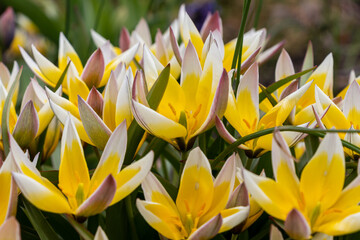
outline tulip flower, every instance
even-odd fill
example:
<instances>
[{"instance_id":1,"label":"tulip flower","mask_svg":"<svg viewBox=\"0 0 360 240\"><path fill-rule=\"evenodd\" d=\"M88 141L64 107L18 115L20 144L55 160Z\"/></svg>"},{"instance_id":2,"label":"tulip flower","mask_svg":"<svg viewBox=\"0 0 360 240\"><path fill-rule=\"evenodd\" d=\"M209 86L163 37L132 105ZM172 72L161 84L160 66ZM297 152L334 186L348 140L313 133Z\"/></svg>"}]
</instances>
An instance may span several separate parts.
<instances>
[{"instance_id":1,"label":"tulip flower","mask_svg":"<svg viewBox=\"0 0 360 240\"><path fill-rule=\"evenodd\" d=\"M180 182L179 191L175 203L155 176L150 172L142 184L142 188L145 196L145 201L137 199L136 205L139 211L151 227L152 227L165 237L169 239L209 239L213 237L217 234L231 229L239 224L247 218L249 211L249 206L244 206L232 205L231 199L236 199L238 195L234 196L232 191L234 186L235 178L235 162L234 155L227 160L217 177L213 180L210 165L206 157L199 148L195 148L190 153L184 167Z\"/></svg>"},{"instance_id":2,"label":"tulip flower","mask_svg":"<svg viewBox=\"0 0 360 240\"><path fill-rule=\"evenodd\" d=\"M359 84L355 81L353 81L347 91L344 100L342 104L342 111L320 88L316 87L315 92L316 106L319 113L324 112L329 106L329 108L322 119L322 122L325 126L327 128L358 130L360 129L360 118L359 120L360 112L359 106L360 96L360 88ZM360 137L358 133L339 133L339 136L343 139L357 146L360 146ZM346 148L344 152L354 159L357 159L359 155L350 150Z\"/></svg>"},{"instance_id":3,"label":"tulip flower","mask_svg":"<svg viewBox=\"0 0 360 240\"><path fill-rule=\"evenodd\" d=\"M64 71L69 61L71 61L70 66L73 72L72 77L71 77L62 83L64 93L71 95L71 91L77 94L86 90L87 85L87 92L92 86L99 87L106 85L110 75L111 71L115 69L120 62L123 62L128 65L134 57L138 47L137 45L110 61L109 56L101 51L101 49L96 50L88 60L84 68L79 57L70 43L62 33L60 33L59 43L58 66L56 66L42 55L33 45L32 50L34 56L34 60L29 56L25 50L20 47L21 53L26 63L37 77L51 87L55 87Z\"/></svg>"},{"instance_id":4,"label":"tulip flower","mask_svg":"<svg viewBox=\"0 0 360 240\"><path fill-rule=\"evenodd\" d=\"M262 208L270 215L280 220L285 221L284 225L284 229L292 239L309 239L313 233L323 233L331 236L351 233L360 230L359 217L360 209L358 205L360 199L359 188L359 176L343 190L345 179L345 161L341 141L337 134L327 134L319 146L314 155L303 169L300 179L296 175L293 158L285 141L277 131L274 135L272 147L272 165L275 180L269 178L258 176L246 170L243 173L246 186L251 195Z\"/></svg>"},{"instance_id":5,"label":"tulip flower","mask_svg":"<svg viewBox=\"0 0 360 240\"><path fill-rule=\"evenodd\" d=\"M38 119L39 124L38 129L35 136L35 141L30 140L30 151L34 156L38 149L38 142L40 134L46 131L42 149L42 160L46 159L52 154L55 149L57 145L61 135L60 130L60 125L59 121L54 115L52 111L45 91L39 84L36 80L32 78L24 93L21 105L22 112L30 101L33 108L32 112L37 114L33 118ZM24 128L18 131L18 134L22 135L24 130L28 131L31 129L23 129L28 126L24 126ZM13 135L20 145L21 145L17 138ZM60 90L56 94L60 94ZM30 118L28 121L32 119Z\"/></svg>"},{"instance_id":6,"label":"tulip flower","mask_svg":"<svg viewBox=\"0 0 360 240\"><path fill-rule=\"evenodd\" d=\"M1 186L0 193L2 197L0 203L0 237L1 235L1 229L6 222L7 219L8 221L11 217L16 215L17 205L17 197L18 193L17 186L14 180L11 176L11 172L14 172L18 170L14 162L14 156L10 153L4 161L0 160L0 182Z\"/></svg>"},{"instance_id":7,"label":"tulip flower","mask_svg":"<svg viewBox=\"0 0 360 240\"><path fill-rule=\"evenodd\" d=\"M259 106L259 90L258 86L259 82L258 64L254 63L247 71L241 79L238 87L236 99L233 91L230 91L228 105L224 116L242 137L260 130L282 125L288 117L298 101L311 85L311 82L306 84L296 91L291 90L289 95L283 97L283 98L263 116L260 119ZM267 135L247 142L239 146L242 149L251 157L256 157L261 155L265 152L271 150L271 135ZM219 119L216 122L217 128L221 136L227 141L231 143L236 140L226 129ZM294 139L292 134L288 134L287 141L290 145ZM294 86L288 86L291 88Z\"/></svg>"},{"instance_id":8,"label":"tulip flower","mask_svg":"<svg viewBox=\"0 0 360 240\"><path fill-rule=\"evenodd\" d=\"M154 44L152 41L149 27L147 23L144 19L141 19L135 28L130 34L126 28L122 29L119 40L119 47L113 46L109 41L93 30L91 30L91 35L94 42L97 47L101 49L107 49L107 52L111 52L110 56L114 58L123 52L136 45L140 43L140 46L135 57L135 59L139 61L143 56L143 46L148 47L164 67L170 63L172 67L171 69L171 73L176 79L180 74L180 66L173 51L171 43L171 37L174 37L175 41L178 37L179 33L179 25L176 19L167 30L163 33L160 31L157 32ZM130 65L134 71L135 69L135 63Z\"/></svg>"},{"instance_id":9,"label":"tulip flower","mask_svg":"<svg viewBox=\"0 0 360 240\"><path fill-rule=\"evenodd\" d=\"M14 216L12 216L3 223L0 227L0 239L4 239L4 240L8 239L15 240L21 240L20 227L20 225Z\"/></svg>"},{"instance_id":10,"label":"tulip flower","mask_svg":"<svg viewBox=\"0 0 360 240\"><path fill-rule=\"evenodd\" d=\"M247 203L250 207L248 216L246 220L238 227L235 227L235 231L239 232L239 231L243 232L244 231L249 227L262 215L263 211L259 205L254 199L248 192L245 185L243 176L242 172L243 166L240 157L236 153L235 157L236 169L236 177L234 187L234 192L237 191L241 192L242 196L238 201L242 200L242 203Z\"/></svg>"},{"instance_id":11,"label":"tulip flower","mask_svg":"<svg viewBox=\"0 0 360 240\"><path fill-rule=\"evenodd\" d=\"M119 64L117 68L113 71L105 88L102 94L94 87L89 91L85 91L84 94L80 94L75 96L70 95L69 100L56 94L48 89L46 91L49 98L50 105L55 114L62 124L65 124L68 112L70 113L80 137L80 139L90 144L95 145L103 150L109 137L116 127L125 120L128 128L131 123L133 118L130 106L131 93L130 93L133 82L134 81L131 68L126 70L124 64ZM76 99L76 104L73 103L75 100L70 101L72 97Z\"/></svg>"},{"instance_id":12,"label":"tulip flower","mask_svg":"<svg viewBox=\"0 0 360 240\"><path fill-rule=\"evenodd\" d=\"M202 56L202 52L208 47L205 40L212 31L216 42L221 51L221 58L223 61L223 65L226 70L230 72L235 50L237 38L224 45L222 38L222 21L218 14L209 15L200 32L197 29L195 25L185 10L185 4L180 7L178 19L180 27L180 32L183 43L187 46L190 40L192 42L199 56ZM281 42L259 55L260 51L264 48L266 41L266 30L263 29L256 31L254 29L244 34L243 47L241 59L242 69L244 70L252 64L255 60L257 58L258 63L262 63L272 56L285 44Z\"/></svg>"},{"instance_id":13,"label":"tulip flower","mask_svg":"<svg viewBox=\"0 0 360 240\"><path fill-rule=\"evenodd\" d=\"M171 75L160 104L156 110L151 109L148 105L146 101L142 103L136 100L139 96L133 96L132 105L131 104L134 117L141 127L151 134L163 139L173 145L180 150L186 150L190 149L194 142L197 135L207 130L214 125L215 118L216 114L220 117L225 113L229 85L227 73L222 67L220 53L215 43L212 44L206 58L203 69L194 47L190 41L185 51L181 74L180 85ZM149 50L145 46L144 55L144 73L147 85L150 88L157 78L162 68L156 59ZM134 88L138 84L134 84Z\"/></svg>"},{"instance_id":14,"label":"tulip flower","mask_svg":"<svg viewBox=\"0 0 360 240\"><path fill-rule=\"evenodd\" d=\"M127 138L126 127L125 123L120 125L114 132L110 138L104 150L98 165L90 179L89 173L81 143L73 122L69 116L64 128L61 144L61 161L59 171L59 189L43 177L22 151L12 143L12 151L21 173L12 173L22 193L33 205L42 210L55 213L63 213L72 214L78 216L86 217L100 213L109 206L116 203L125 197L138 187L149 171L152 165L153 157L153 153L151 152L141 159L121 170L126 148Z\"/></svg>"}]
</instances>

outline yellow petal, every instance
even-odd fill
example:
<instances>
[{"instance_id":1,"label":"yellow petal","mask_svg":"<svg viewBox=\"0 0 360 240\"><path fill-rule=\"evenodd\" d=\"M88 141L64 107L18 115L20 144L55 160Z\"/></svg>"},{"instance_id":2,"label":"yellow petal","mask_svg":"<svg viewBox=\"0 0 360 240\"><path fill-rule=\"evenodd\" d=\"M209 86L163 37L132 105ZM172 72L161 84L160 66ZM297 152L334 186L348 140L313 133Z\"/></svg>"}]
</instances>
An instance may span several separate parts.
<instances>
[{"instance_id":1,"label":"yellow petal","mask_svg":"<svg viewBox=\"0 0 360 240\"><path fill-rule=\"evenodd\" d=\"M45 211L56 213L73 213L66 199L62 193L46 179L42 177L42 182L37 181L23 174L13 173L13 178L14 176L16 182L22 193L30 202L38 208ZM49 187L44 185L45 182L52 185L52 188L47 188Z\"/></svg>"},{"instance_id":2,"label":"yellow petal","mask_svg":"<svg viewBox=\"0 0 360 240\"><path fill-rule=\"evenodd\" d=\"M179 190L178 195L176 200L176 204L180 213L182 221L185 222L189 217L194 220L194 219L199 218L207 212L211 205L211 201L214 193L212 176L211 172L211 168L207 158L201 151L199 148L195 148L195 149L191 151L187 160L185 164L183 172L181 177Z\"/></svg>"},{"instance_id":3,"label":"yellow petal","mask_svg":"<svg viewBox=\"0 0 360 240\"><path fill-rule=\"evenodd\" d=\"M305 167L300 178L300 190L304 198L308 212L311 215L316 207L320 205L320 211L322 212L334 204L340 195L343 187L345 176L345 165L342 145L337 134L327 134L321 143L315 154Z\"/></svg>"},{"instance_id":4,"label":"yellow petal","mask_svg":"<svg viewBox=\"0 0 360 240\"><path fill-rule=\"evenodd\" d=\"M74 124L69 115L64 128L61 144L61 161L59 171L59 187L63 192L69 199L69 201L76 198L76 194L80 185L82 185L85 197L87 196L89 188L90 179L88 169L84 155L82 145L79 137L76 131Z\"/></svg>"}]
</instances>

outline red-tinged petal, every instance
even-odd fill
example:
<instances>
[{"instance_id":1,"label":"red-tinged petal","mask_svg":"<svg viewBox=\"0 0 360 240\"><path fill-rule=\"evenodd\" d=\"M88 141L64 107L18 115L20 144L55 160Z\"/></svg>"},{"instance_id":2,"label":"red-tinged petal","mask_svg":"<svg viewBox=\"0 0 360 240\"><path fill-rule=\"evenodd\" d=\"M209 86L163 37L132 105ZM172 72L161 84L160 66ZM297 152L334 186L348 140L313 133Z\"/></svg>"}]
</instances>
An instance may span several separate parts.
<instances>
[{"instance_id":1,"label":"red-tinged petal","mask_svg":"<svg viewBox=\"0 0 360 240\"><path fill-rule=\"evenodd\" d=\"M278 229L278 228L273 225L271 225L270 230L270 240L284 240L284 239L281 233Z\"/></svg>"},{"instance_id":2,"label":"red-tinged petal","mask_svg":"<svg viewBox=\"0 0 360 240\"><path fill-rule=\"evenodd\" d=\"M24 148L25 147L29 145L34 139L38 131L39 127L39 120L38 115L32 101L29 101L21 112L18 119L13 131L13 135L19 145Z\"/></svg>"},{"instance_id":3,"label":"red-tinged petal","mask_svg":"<svg viewBox=\"0 0 360 240\"><path fill-rule=\"evenodd\" d=\"M94 87L92 87L86 101L91 108L96 112L99 117L101 117L103 113L103 111L104 101L102 96L100 92Z\"/></svg>"},{"instance_id":4,"label":"red-tinged petal","mask_svg":"<svg viewBox=\"0 0 360 240\"><path fill-rule=\"evenodd\" d=\"M203 40L204 41L205 41L210 32L215 32L213 31L218 30L222 37L223 30L222 21L218 11L216 11L216 12L206 19L201 29L200 34Z\"/></svg>"},{"instance_id":5,"label":"red-tinged petal","mask_svg":"<svg viewBox=\"0 0 360 240\"><path fill-rule=\"evenodd\" d=\"M0 79L5 87L6 88L9 82L10 78L10 72L8 68L7 68L3 62L0 62Z\"/></svg>"},{"instance_id":6,"label":"red-tinged petal","mask_svg":"<svg viewBox=\"0 0 360 240\"><path fill-rule=\"evenodd\" d=\"M237 140L228 132L228 131L218 116L216 116L215 119L215 125L218 132L221 137L227 142L231 144ZM245 150L249 149L244 145L242 144L238 146L240 148Z\"/></svg>"},{"instance_id":7,"label":"red-tinged petal","mask_svg":"<svg viewBox=\"0 0 360 240\"><path fill-rule=\"evenodd\" d=\"M85 216L85 217L93 215L100 213L106 209L108 207L112 200L115 194L116 190L116 182L113 176L110 174L105 179L97 189L79 206L75 213L78 216Z\"/></svg>"},{"instance_id":8,"label":"red-tinged petal","mask_svg":"<svg viewBox=\"0 0 360 240\"><path fill-rule=\"evenodd\" d=\"M199 129L192 135L195 136L205 131L211 127L214 126L215 122L215 116L217 116L222 117L224 114L226 109L228 97L229 87L229 79L226 70L224 69L220 79L219 84L216 90L214 98L209 112L206 119Z\"/></svg>"},{"instance_id":9,"label":"red-tinged petal","mask_svg":"<svg viewBox=\"0 0 360 240\"><path fill-rule=\"evenodd\" d=\"M175 36L172 28L170 26L170 42L175 56L177 60L181 67L182 63L182 58L180 52L179 46L177 40Z\"/></svg>"},{"instance_id":10,"label":"red-tinged petal","mask_svg":"<svg viewBox=\"0 0 360 240\"><path fill-rule=\"evenodd\" d=\"M15 33L16 22L15 21L15 15L12 7L7 7L5 11L0 15L0 36L1 40L0 41L4 48L2 49L6 50L11 44L13 40Z\"/></svg>"},{"instance_id":11,"label":"red-tinged petal","mask_svg":"<svg viewBox=\"0 0 360 240\"><path fill-rule=\"evenodd\" d=\"M91 140L98 148L103 149L104 149L105 146L111 134L111 130L106 126L102 120L98 115L91 107L88 103L86 103L80 96L78 99L78 105L81 119L85 130Z\"/></svg>"},{"instance_id":12,"label":"red-tinged petal","mask_svg":"<svg viewBox=\"0 0 360 240\"><path fill-rule=\"evenodd\" d=\"M288 214L284 224L284 229L291 238L296 239L309 239L311 236L311 229L305 218L297 209L293 209Z\"/></svg>"},{"instance_id":13,"label":"red-tinged petal","mask_svg":"<svg viewBox=\"0 0 360 240\"><path fill-rule=\"evenodd\" d=\"M119 173L122 166L126 150L127 142L127 136L126 123L124 122L117 127L111 135L108 141L102 154L99 162L95 170L91 179L90 188L90 193L92 193L107 176L111 174L111 175L115 176Z\"/></svg>"},{"instance_id":14,"label":"red-tinged petal","mask_svg":"<svg viewBox=\"0 0 360 240\"><path fill-rule=\"evenodd\" d=\"M10 217L12 218L7 219L0 228L0 240L21 240L20 225L16 219L15 217Z\"/></svg>"},{"instance_id":15,"label":"red-tinged petal","mask_svg":"<svg viewBox=\"0 0 360 240\"><path fill-rule=\"evenodd\" d=\"M285 41L281 41L272 47L261 53L258 58L257 61L259 64L260 65L261 65L276 54L284 45L285 43Z\"/></svg>"},{"instance_id":16,"label":"red-tinged petal","mask_svg":"<svg viewBox=\"0 0 360 240\"><path fill-rule=\"evenodd\" d=\"M242 183L232 192L228 202L226 206L226 209L241 206L248 206L250 203L249 194L244 183Z\"/></svg>"},{"instance_id":17,"label":"red-tinged petal","mask_svg":"<svg viewBox=\"0 0 360 240\"><path fill-rule=\"evenodd\" d=\"M119 46L122 51L125 51L129 49L130 47L131 41L129 32L127 28L125 27L123 27L121 31L120 37L119 40Z\"/></svg>"},{"instance_id":18,"label":"red-tinged petal","mask_svg":"<svg viewBox=\"0 0 360 240\"><path fill-rule=\"evenodd\" d=\"M87 62L81 75L81 79L86 83L89 88L92 88L93 86L98 87L103 76L105 69L105 64L103 55L101 50L97 49L90 57Z\"/></svg>"},{"instance_id":19,"label":"red-tinged petal","mask_svg":"<svg viewBox=\"0 0 360 240\"><path fill-rule=\"evenodd\" d=\"M293 81L289 84L288 84L286 88L282 89L282 91L279 97L279 101L280 101L288 96L297 90L298 90L298 84L299 84L298 80L294 80L296 81Z\"/></svg>"},{"instance_id":20,"label":"red-tinged petal","mask_svg":"<svg viewBox=\"0 0 360 240\"><path fill-rule=\"evenodd\" d=\"M261 51L261 47L260 47L252 53L247 59L242 62L241 67L241 73L239 74L242 74L246 72L251 65L255 62L256 58L260 52Z\"/></svg>"},{"instance_id":21,"label":"red-tinged petal","mask_svg":"<svg viewBox=\"0 0 360 240\"><path fill-rule=\"evenodd\" d=\"M191 240L211 239L218 233L223 223L223 220L221 214L218 214L205 223L203 225L190 235L188 239Z\"/></svg>"}]
</instances>

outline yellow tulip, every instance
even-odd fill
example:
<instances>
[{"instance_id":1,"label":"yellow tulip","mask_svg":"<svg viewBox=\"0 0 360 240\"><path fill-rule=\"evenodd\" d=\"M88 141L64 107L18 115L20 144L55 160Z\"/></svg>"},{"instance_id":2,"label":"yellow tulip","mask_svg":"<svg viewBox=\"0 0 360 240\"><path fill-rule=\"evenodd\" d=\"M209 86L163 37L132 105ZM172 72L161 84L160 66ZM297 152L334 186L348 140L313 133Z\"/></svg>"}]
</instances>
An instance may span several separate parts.
<instances>
[{"instance_id":1,"label":"yellow tulip","mask_svg":"<svg viewBox=\"0 0 360 240\"><path fill-rule=\"evenodd\" d=\"M109 206L116 203L125 197L137 188L150 170L153 160L153 153L151 152L143 158L121 170L126 148L127 139L126 124L121 124L114 132L110 138L104 150L98 165L90 180L89 173L81 143L73 122L69 116L65 125L61 145L61 160L59 172L59 180L58 189L47 179L43 177L19 147L13 147L17 145L11 137L12 146L11 150L21 173L12 173L22 193L33 205L42 210L57 213L66 213L86 217L100 213Z\"/></svg>"},{"instance_id":2,"label":"yellow tulip","mask_svg":"<svg viewBox=\"0 0 360 240\"><path fill-rule=\"evenodd\" d=\"M234 92L230 91L229 96L228 105L224 116L242 137L260 130L282 125L289 116L298 101L311 85L311 81L299 89L291 93L284 97L262 117L260 117L259 106L259 81L258 64L254 63L246 72L240 81L235 98ZM265 152L271 150L271 139L272 135L268 135L247 142L239 146L240 148L244 149L247 154L252 157L256 157L261 155ZM221 136L227 141L231 143L236 140L226 129L220 120L217 118L216 125ZM284 133L286 135L287 141L290 145L294 138L294 134Z\"/></svg>"},{"instance_id":3,"label":"yellow tulip","mask_svg":"<svg viewBox=\"0 0 360 240\"><path fill-rule=\"evenodd\" d=\"M206 157L198 147L191 151L187 160L181 177L178 195L175 203L155 176L150 172L142 184L142 188L144 192L145 201L137 199L137 208L148 224L165 237L171 239L209 239L222 232L227 231L238 225L247 218L249 211L249 206L232 205L230 199L238 198L238 195L232 197L235 178L235 160L234 155L228 159L215 180L212 177L210 165Z\"/></svg>"},{"instance_id":4,"label":"yellow tulip","mask_svg":"<svg viewBox=\"0 0 360 240\"><path fill-rule=\"evenodd\" d=\"M285 221L284 229L293 239L309 239L311 235L318 232L330 235L335 235L348 234L360 230L359 219L360 214L359 199L359 176L343 190L345 179L345 161L341 141L337 134L327 134L319 146L315 154L303 169L300 179L296 176L294 162L289 149L285 141L279 133L275 133L272 146L272 163L274 176L275 180L264 177L258 176L244 169L244 178L247 189L260 206L270 215L278 219Z\"/></svg>"},{"instance_id":5,"label":"yellow tulip","mask_svg":"<svg viewBox=\"0 0 360 240\"><path fill-rule=\"evenodd\" d=\"M202 68L199 59L193 44L189 43L185 51L181 72L180 85L171 74L161 102L156 110L151 109L146 102L138 102L139 96L133 96L132 105L132 111L135 119L147 132L165 140L172 144L177 148L181 150L186 150L190 149L194 142L197 135L207 130L214 125L215 117L217 115L221 117L224 113L226 107L229 84L229 80L226 72L222 67L219 49L214 41L208 53L203 67ZM158 77L163 68L162 66L148 48L144 47L144 73L146 81L146 85L150 88ZM134 84L134 88L138 84Z\"/></svg>"}]
</instances>

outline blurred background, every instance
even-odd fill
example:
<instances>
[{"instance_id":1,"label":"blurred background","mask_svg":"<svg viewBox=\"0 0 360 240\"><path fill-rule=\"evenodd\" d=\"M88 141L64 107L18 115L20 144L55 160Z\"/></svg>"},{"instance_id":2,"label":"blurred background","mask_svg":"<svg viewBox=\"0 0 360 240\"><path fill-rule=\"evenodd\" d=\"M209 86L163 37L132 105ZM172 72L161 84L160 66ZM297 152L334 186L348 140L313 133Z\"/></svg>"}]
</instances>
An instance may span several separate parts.
<instances>
[{"instance_id":1,"label":"blurred background","mask_svg":"<svg viewBox=\"0 0 360 240\"><path fill-rule=\"evenodd\" d=\"M139 20L143 18L148 22L153 38L158 28L164 31L177 16L179 7L184 1L174 0L40 0L0 0L0 13L6 13L0 20L3 24L0 30L1 60L12 68L12 61L16 60L23 64L22 58L18 49L18 45L22 46L29 52L32 43L53 62L57 63L57 53L59 32L63 32L73 45L83 62L88 58L96 48L90 36L90 29L94 29L117 46L120 32L123 27L127 27L130 32L134 29ZM312 41L314 49L315 64L320 64L327 54L332 52L334 56L334 65L335 94L346 84L351 69L355 69L356 75L360 74L359 56L360 46L360 0L354 0L285 0L252 0L246 30L253 28L266 28L270 37L269 46L286 39L285 47L294 62L296 71L300 70L308 42ZM196 24L200 28L208 12L219 11L223 21L224 33L224 41L227 42L237 36L240 24L243 1L239 0L200 1L185 1L188 12ZM261 67L261 82L267 85L274 81L274 75L277 55ZM3 33L12 30L11 17L7 10L10 5L15 11L15 29L13 41L9 43L11 35ZM28 76L32 76L31 72L25 71Z\"/></svg>"}]
</instances>

